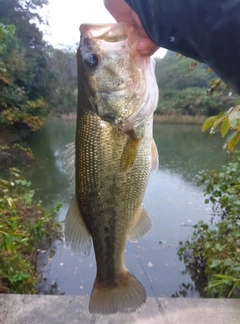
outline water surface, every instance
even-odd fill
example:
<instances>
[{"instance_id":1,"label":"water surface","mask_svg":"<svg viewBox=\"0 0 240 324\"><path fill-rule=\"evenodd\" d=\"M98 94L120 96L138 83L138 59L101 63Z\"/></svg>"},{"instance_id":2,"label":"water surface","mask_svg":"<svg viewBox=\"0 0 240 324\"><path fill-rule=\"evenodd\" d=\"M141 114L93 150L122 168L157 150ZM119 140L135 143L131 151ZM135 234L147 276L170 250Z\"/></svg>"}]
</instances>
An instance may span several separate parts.
<instances>
[{"instance_id":1,"label":"water surface","mask_svg":"<svg viewBox=\"0 0 240 324\"><path fill-rule=\"evenodd\" d=\"M178 242L186 239L192 231L192 226L200 220L209 220L211 213L211 206L204 204L203 190L195 185L193 179L197 172L206 168L217 168L225 161L226 156L222 148L221 139L217 137L210 141L206 134L201 133L200 126L190 125L162 125L156 124L154 128L154 137L158 148L160 160L159 171L151 174L144 200L144 205L152 219L154 226L150 233L136 243L127 243L125 257L126 265L144 285L148 296L170 297L175 296L200 297L201 293L194 284L189 274L181 274L185 269L183 263L178 260L177 252ZM28 176L31 180L36 190L37 197L43 201L45 206L52 206L58 203L64 204L57 216L59 221L64 220L72 195L67 177L62 168L60 154L66 144L74 141L75 133L75 121L63 121L59 119L50 119L44 131L32 139L31 146L37 161L37 166L31 170ZM93 248L87 258L78 257L64 242L57 242L56 253L43 268L42 273L43 280L42 293L48 293L74 295L90 295L95 276L96 270Z\"/></svg>"}]
</instances>

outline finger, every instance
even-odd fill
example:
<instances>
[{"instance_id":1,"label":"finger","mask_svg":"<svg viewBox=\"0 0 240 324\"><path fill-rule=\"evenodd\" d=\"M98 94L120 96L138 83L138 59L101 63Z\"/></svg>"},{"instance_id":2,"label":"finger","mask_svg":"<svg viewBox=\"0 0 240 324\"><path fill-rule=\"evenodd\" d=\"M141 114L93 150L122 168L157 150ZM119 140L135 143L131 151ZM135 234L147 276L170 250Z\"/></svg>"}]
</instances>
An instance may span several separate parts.
<instances>
[{"instance_id":1,"label":"finger","mask_svg":"<svg viewBox=\"0 0 240 324\"><path fill-rule=\"evenodd\" d=\"M140 54L144 56L150 56L154 54L159 48L157 45L152 42L149 38L145 37L141 37L138 41L137 46L136 44L136 49L139 53Z\"/></svg>"},{"instance_id":2,"label":"finger","mask_svg":"<svg viewBox=\"0 0 240 324\"><path fill-rule=\"evenodd\" d=\"M159 48L156 44L151 41L143 28L140 20L136 13L133 10L132 12L132 16L135 22L138 27L138 34L141 36L138 41L136 49L139 53L140 54L146 56L150 56L155 53L158 49Z\"/></svg>"}]
</instances>

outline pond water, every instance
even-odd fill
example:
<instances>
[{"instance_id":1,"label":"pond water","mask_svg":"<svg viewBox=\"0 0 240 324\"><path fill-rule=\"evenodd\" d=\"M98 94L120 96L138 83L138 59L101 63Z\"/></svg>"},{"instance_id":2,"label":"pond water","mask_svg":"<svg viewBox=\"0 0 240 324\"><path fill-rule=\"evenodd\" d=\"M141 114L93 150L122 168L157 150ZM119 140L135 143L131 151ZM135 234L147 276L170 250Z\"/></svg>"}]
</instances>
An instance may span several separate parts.
<instances>
[{"instance_id":1,"label":"pond water","mask_svg":"<svg viewBox=\"0 0 240 324\"><path fill-rule=\"evenodd\" d=\"M158 172L151 174L144 200L144 205L152 219L154 226L150 233L135 243L127 243L125 255L125 261L126 265L144 285L148 296L169 297L173 296L186 297L201 297L201 287L196 287L189 274L181 274L185 269L184 264L178 260L177 251L179 241L187 239L193 230L192 226L200 220L210 220L211 206L204 204L204 195L202 189L194 184L193 179L197 172L206 168L211 169L219 167L226 159L226 154L222 149L221 139L217 136L210 141L207 135L201 133L200 126L190 125L168 125L154 124L154 136L159 152L160 164ZM37 198L44 202L44 206L49 207L59 203L63 205L57 216L59 221L64 221L72 194L67 176L63 170L60 157L65 145L74 141L75 133L75 122L52 118L47 124L45 130L32 138L30 145L36 157L36 167L29 169L28 177L32 182L35 189ZM90 295L95 276L96 269L93 248L88 258L82 258L74 254L64 241L55 243L55 255L47 254L47 260L41 271L42 281L40 287L41 293L63 294L70 295Z\"/></svg>"}]
</instances>

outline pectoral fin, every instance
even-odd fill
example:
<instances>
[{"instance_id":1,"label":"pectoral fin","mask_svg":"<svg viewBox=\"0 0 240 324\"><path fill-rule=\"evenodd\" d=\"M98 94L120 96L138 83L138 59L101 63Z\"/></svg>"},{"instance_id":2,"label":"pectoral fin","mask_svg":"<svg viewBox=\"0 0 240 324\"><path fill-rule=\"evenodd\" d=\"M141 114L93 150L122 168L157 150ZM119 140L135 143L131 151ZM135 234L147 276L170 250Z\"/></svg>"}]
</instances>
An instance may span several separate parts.
<instances>
[{"instance_id":1,"label":"pectoral fin","mask_svg":"<svg viewBox=\"0 0 240 324\"><path fill-rule=\"evenodd\" d=\"M152 222L146 211L142 205L141 205L136 216L137 219L136 224L130 233L130 234L128 238L131 241L135 242L150 231L152 227Z\"/></svg>"},{"instance_id":2,"label":"pectoral fin","mask_svg":"<svg viewBox=\"0 0 240 324\"><path fill-rule=\"evenodd\" d=\"M156 172L158 170L159 164L159 159L158 150L155 142L153 138L152 141L151 149L152 161L152 170Z\"/></svg>"},{"instance_id":3,"label":"pectoral fin","mask_svg":"<svg viewBox=\"0 0 240 324\"><path fill-rule=\"evenodd\" d=\"M65 222L65 237L68 244L69 242L71 246L73 251L82 256L88 256L90 252L92 240L91 242L91 236L85 224L79 209L76 197L74 197L68 210Z\"/></svg>"},{"instance_id":4,"label":"pectoral fin","mask_svg":"<svg viewBox=\"0 0 240 324\"><path fill-rule=\"evenodd\" d=\"M138 149L139 146L142 140L142 138L135 138L130 136L126 144L122 154L121 161L121 168L123 172L127 172L133 166L137 155Z\"/></svg>"}]
</instances>

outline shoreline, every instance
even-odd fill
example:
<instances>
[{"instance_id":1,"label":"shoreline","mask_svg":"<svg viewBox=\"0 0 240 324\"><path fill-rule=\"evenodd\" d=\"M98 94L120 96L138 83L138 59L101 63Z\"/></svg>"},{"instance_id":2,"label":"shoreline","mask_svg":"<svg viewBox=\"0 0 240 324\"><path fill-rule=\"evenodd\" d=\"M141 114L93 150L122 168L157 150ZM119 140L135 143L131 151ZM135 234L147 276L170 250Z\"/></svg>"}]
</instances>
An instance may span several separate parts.
<instances>
[{"instance_id":1,"label":"shoreline","mask_svg":"<svg viewBox=\"0 0 240 324\"><path fill-rule=\"evenodd\" d=\"M199 116L185 115L173 114L165 115L155 114L154 116L154 120L153 122L157 124L197 124L201 124L205 121L207 117L205 116ZM58 116L56 116L62 120L75 120L76 118L76 113L71 113L67 114L63 114Z\"/></svg>"}]
</instances>

